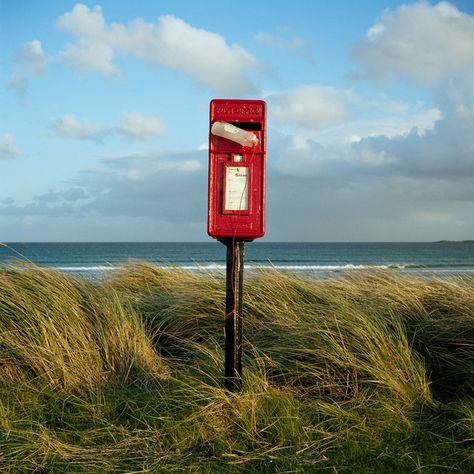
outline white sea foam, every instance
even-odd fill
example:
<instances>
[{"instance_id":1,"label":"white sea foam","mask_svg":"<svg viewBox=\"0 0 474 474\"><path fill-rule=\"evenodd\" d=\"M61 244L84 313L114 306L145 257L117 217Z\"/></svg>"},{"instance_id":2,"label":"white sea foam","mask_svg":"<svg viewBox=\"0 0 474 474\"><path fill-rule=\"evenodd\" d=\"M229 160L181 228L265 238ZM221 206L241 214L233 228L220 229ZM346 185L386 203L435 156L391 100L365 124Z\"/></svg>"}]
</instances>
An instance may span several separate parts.
<instances>
[{"instance_id":1,"label":"white sea foam","mask_svg":"<svg viewBox=\"0 0 474 474\"><path fill-rule=\"evenodd\" d=\"M402 268L402 266L382 265L365 265L345 264L343 265L249 265L249 268L256 268L285 270L308 271L335 271L354 270L375 269Z\"/></svg>"},{"instance_id":2,"label":"white sea foam","mask_svg":"<svg viewBox=\"0 0 474 474\"><path fill-rule=\"evenodd\" d=\"M299 271L307 272L308 271L337 271L354 270L377 269L401 269L405 268L405 265L396 264L382 265L357 265L353 264L333 265L278 265L249 263L244 263L245 268L250 270L269 269ZM215 264L199 265L187 265L165 266L161 268L179 268L187 270L199 270L208 271L225 270L227 265L221 264Z\"/></svg>"},{"instance_id":3,"label":"white sea foam","mask_svg":"<svg viewBox=\"0 0 474 474\"><path fill-rule=\"evenodd\" d=\"M123 267L107 266L68 266L64 267L54 267L55 270L70 272L89 272L102 271L117 270L122 268Z\"/></svg>"},{"instance_id":4,"label":"white sea foam","mask_svg":"<svg viewBox=\"0 0 474 474\"><path fill-rule=\"evenodd\" d=\"M319 265L290 264L286 265L276 264L260 264L253 262L249 262L244 264L246 270L251 272L261 270L272 270L311 274L322 274L320 275L335 273L368 270L401 270L409 272L414 272L418 274L463 273L474 273L474 268L447 267L447 268L423 266L410 264L394 264L394 263L374 265L363 264ZM89 266L63 266L53 267L57 270L69 273L80 272L86 274L100 276L111 271L120 270L127 268L121 265L93 265ZM196 264L177 265L167 264L163 265L154 261L152 264L169 271L176 269L198 272L226 272L226 265L222 263Z\"/></svg>"},{"instance_id":5,"label":"white sea foam","mask_svg":"<svg viewBox=\"0 0 474 474\"><path fill-rule=\"evenodd\" d=\"M267 269L298 271L323 271L321 272L332 271L358 270L373 269L404 269L405 265L396 264L382 265L358 265L354 264L332 265L278 265L249 263L245 263L245 268L250 270ZM194 271L198 270L207 271L222 271L226 269L226 264L211 263L201 265L197 264L189 265L157 265L164 269L172 270L176 268ZM97 265L93 266L63 266L55 267L56 270L71 272L94 272L116 270L124 269L122 266L102 265Z\"/></svg>"}]
</instances>

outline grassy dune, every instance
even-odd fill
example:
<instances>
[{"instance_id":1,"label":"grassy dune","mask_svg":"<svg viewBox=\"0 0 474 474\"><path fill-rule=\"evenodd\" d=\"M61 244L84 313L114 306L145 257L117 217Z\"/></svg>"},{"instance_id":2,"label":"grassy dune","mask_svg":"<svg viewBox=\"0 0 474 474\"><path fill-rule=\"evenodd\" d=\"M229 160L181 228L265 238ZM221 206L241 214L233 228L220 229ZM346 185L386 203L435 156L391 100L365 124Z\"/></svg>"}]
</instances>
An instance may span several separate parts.
<instances>
[{"instance_id":1,"label":"grassy dune","mask_svg":"<svg viewBox=\"0 0 474 474\"><path fill-rule=\"evenodd\" d=\"M224 282L221 276L163 269L139 263L101 283L92 283L31 266L0 268L0 471L83 472L301 472L474 472L474 279L435 280L389 273L356 273L340 279L317 280L270 271L246 277L245 292L244 392L231 395L223 389L223 346Z\"/></svg>"}]
</instances>

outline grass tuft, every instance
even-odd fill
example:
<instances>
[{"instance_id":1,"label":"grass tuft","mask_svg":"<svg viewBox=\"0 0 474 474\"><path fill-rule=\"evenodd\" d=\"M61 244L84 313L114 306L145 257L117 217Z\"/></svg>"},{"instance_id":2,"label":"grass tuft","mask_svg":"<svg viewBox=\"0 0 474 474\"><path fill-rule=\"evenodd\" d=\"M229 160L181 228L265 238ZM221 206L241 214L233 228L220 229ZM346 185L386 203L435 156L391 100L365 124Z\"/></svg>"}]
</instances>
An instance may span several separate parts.
<instances>
[{"instance_id":1,"label":"grass tuft","mask_svg":"<svg viewBox=\"0 0 474 474\"><path fill-rule=\"evenodd\" d=\"M20 268L8 268L0 272L0 324L1 328L0 337L1 358L0 367L0 382L7 385L18 381L33 382L59 388L67 392L75 392L111 383L126 383L128 379L138 374L142 377L154 379L166 377L168 370L166 364L153 348L140 320L129 306L122 303L115 291L94 287L81 279L75 279L53 271L24 266Z\"/></svg>"}]
</instances>

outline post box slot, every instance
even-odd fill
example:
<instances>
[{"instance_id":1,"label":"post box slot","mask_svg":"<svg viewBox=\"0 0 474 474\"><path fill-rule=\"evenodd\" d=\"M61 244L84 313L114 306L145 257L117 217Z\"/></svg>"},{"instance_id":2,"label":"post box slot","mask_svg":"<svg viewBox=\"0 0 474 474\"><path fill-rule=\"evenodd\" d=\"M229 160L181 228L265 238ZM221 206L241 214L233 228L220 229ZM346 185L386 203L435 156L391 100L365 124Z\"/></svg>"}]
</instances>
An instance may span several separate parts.
<instances>
[{"instance_id":1,"label":"post box slot","mask_svg":"<svg viewBox=\"0 0 474 474\"><path fill-rule=\"evenodd\" d=\"M223 138L239 144L241 146L255 148L259 143L258 134L262 132L246 130L239 125L237 126L228 122L217 121L213 123L210 129L211 135Z\"/></svg>"}]
</instances>

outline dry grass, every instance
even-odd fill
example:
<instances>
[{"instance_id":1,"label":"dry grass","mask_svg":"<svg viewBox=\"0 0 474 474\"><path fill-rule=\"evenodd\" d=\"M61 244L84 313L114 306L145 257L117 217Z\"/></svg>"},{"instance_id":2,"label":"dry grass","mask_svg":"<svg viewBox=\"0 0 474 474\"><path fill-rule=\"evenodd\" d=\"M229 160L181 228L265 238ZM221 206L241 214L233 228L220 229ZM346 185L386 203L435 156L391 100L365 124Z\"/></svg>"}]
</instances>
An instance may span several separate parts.
<instances>
[{"instance_id":1,"label":"dry grass","mask_svg":"<svg viewBox=\"0 0 474 474\"><path fill-rule=\"evenodd\" d=\"M354 273L338 279L318 280L273 271L254 274L246 281L244 302L245 365L243 393L226 393L222 380L223 352L224 276L175 270L138 263L102 283L93 284L51 271L29 267L0 269L0 469L22 472L28 469L52 471L226 472L244 466L247 472L271 472L328 469L356 472L474 471L474 404L474 282L469 279L434 280L391 273Z\"/></svg>"},{"instance_id":2,"label":"dry grass","mask_svg":"<svg viewBox=\"0 0 474 474\"><path fill-rule=\"evenodd\" d=\"M18 269L12 268L0 271L0 344L1 350L0 373L1 383L8 384L19 381L33 381L53 387L59 387L66 392L74 392L111 383L126 383L130 376L138 372L141 376L160 379L167 376L168 370L165 362L154 350L140 320L133 311L120 301L116 291L106 292L79 279L74 279L53 271L25 267Z\"/></svg>"}]
</instances>

